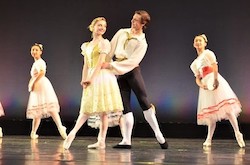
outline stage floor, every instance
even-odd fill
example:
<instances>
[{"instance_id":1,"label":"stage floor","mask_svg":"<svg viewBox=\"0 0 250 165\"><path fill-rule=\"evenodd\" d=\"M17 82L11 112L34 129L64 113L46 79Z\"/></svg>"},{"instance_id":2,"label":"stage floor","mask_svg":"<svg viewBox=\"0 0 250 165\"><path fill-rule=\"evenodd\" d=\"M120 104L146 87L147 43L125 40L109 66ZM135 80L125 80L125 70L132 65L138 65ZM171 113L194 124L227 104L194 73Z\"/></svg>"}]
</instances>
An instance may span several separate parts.
<instances>
[{"instance_id":1,"label":"stage floor","mask_svg":"<svg viewBox=\"0 0 250 165\"><path fill-rule=\"evenodd\" d=\"M230 140L226 139L213 141L212 147L204 148L202 146L204 139L167 139L169 144L169 149L165 150L162 150L154 138L133 138L133 149L113 149L112 146L119 142L121 138L107 137L107 146L105 150L91 150L86 148L88 144L92 144L96 141L96 137L81 136L77 136L73 142L69 150L65 150L62 148L63 140L58 136L42 136L36 140L32 140L27 136L5 136L0 139L0 164L3 165L51 165L67 164L72 165L88 165L86 164L95 165L108 165L112 164L116 165L145 164L170 164L201 165L207 164L216 165L239 165L243 164L245 165L250 164L250 148L248 144L250 141L246 141L246 147L241 149L237 144L236 140Z\"/></svg>"}]
</instances>

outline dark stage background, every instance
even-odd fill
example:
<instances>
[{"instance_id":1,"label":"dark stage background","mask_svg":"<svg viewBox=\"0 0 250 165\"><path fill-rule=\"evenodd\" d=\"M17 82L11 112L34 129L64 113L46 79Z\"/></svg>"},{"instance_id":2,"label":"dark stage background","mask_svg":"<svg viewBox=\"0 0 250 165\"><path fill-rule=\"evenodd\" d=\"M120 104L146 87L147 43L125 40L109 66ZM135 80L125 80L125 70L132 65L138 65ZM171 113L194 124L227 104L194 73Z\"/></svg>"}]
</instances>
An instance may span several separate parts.
<instances>
[{"instance_id":1,"label":"dark stage background","mask_svg":"<svg viewBox=\"0 0 250 165\"><path fill-rule=\"evenodd\" d=\"M27 90L27 85L30 77L29 73L33 60L30 54L30 48L33 43L38 42L44 45L43 59L47 62L47 76L52 83L58 96L61 107L60 115L64 121L74 121L78 115L82 90L80 84L83 59L80 53L80 45L85 41L90 40L91 35L87 28L91 21L98 16L105 16L108 21L108 27L105 37L110 40L117 30L123 27L130 27L130 21L135 10L144 9L151 13L152 21L146 32L149 48L141 66L147 89L149 99L156 105L158 118L161 123L196 123L196 110L198 91L193 74L189 67L191 63L196 57L196 53L192 45L194 36L200 33L206 33L209 41L208 48L214 51L218 59L220 72L229 83L241 101L243 108L239 121L243 124L250 123L250 101L249 74L250 48L249 44L250 38L250 14L248 1L240 1L216 0L206 1L194 0L190 1L184 0L156 0L152 1L138 0L70 0L40 0L36 1L30 0L0 0L0 7L0 85L0 99L7 115L0 120L26 120L25 113L29 94ZM132 104L135 110L137 122L145 122L137 102L133 96Z\"/></svg>"}]
</instances>

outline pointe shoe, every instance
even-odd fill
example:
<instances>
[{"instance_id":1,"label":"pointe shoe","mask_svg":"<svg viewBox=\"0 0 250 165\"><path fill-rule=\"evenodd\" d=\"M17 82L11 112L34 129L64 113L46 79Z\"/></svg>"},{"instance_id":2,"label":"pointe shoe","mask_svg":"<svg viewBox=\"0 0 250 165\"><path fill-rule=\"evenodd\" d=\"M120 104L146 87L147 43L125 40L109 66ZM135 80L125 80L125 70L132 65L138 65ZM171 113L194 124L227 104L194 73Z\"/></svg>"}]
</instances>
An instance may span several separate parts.
<instances>
[{"instance_id":1,"label":"pointe shoe","mask_svg":"<svg viewBox=\"0 0 250 165\"><path fill-rule=\"evenodd\" d=\"M3 136L2 128L0 126L0 138L4 137Z\"/></svg>"},{"instance_id":2,"label":"pointe shoe","mask_svg":"<svg viewBox=\"0 0 250 165\"><path fill-rule=\"evenodd\" d=\"M244 142L242 133L238 132L240 133L237 133L235 134L238 145L242 148L243 147L245 147L245 142Z\"/></svg>"},{"instance_id":3,"label":"pointe shoe","mask_svg":"<svg viewBox=\"0 0 250 165\"><path fill-rule=\"evenodd\" d=\"M105 144L101 144L98 142L87 146L88 149L105 149Z\"/></svg>"},{"instance_id":4,"label":"pointe shoe","mask_svg":"<svg viewBox=\"0 0 250 165\"><path fill-rule=\"evenodd\" d=\"M90 149L94 149L98 148L99 144L97 141L96 143L88 145L87 148Z\"/></svg>"},{"instance_id":5,"label":"pointe shoe","mask_svg":"<svg viewBox=\"0 0 250 165\"><path fill-rule=\"evenodd\" d=\"M208 147L212 146L211 145L211 139L206 139L206 140L203 144L203 146Z\"/></svg>"},{"instance_id":6,"label":"pointe shoe","mask_svg":"<svg viewBox=\"0 0 250 165\"><path fill-rule=\"evenodd\" d=\"M75 137L75 134L69 134L65 140L64 139L63 148L67 150L68 150L71 145L71 144Z\"/></svg>"},{"instance_id":7,"label":"pointe shoe","mask_svg":"<svg viewBox=\"0 0 250 165\"><path fill-rule=\"evenodd\" d=\"M63 139L66 139L67 138L66 127L62 126L58 129L60 134Z\"/></svg>"},{"instance_id":8,"label":"pointe shoe","mask_svg":"<svg viewBox=\"0 0 250 165\"><path fill-rule=\"evenodd\" d=\"M32 140L33 139L36 139L40 136L35 133L35 132L31 132L30 136Z\"/></svg>"}]
</instances>

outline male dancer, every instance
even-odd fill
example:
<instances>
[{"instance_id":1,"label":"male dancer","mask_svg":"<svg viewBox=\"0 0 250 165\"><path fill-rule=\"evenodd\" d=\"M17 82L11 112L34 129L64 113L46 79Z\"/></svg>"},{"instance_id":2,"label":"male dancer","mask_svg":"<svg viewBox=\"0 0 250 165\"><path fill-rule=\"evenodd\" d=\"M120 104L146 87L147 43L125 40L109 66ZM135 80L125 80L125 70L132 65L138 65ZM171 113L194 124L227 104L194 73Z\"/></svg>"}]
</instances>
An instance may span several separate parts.
<instances>
[{"instance_id":1,"label":"male dancer","mask_svg":"<svg viewBox=\"0 0 250 165\"><path fill-rule=\"evenodd\" d=\"M162 149L167 149L168 145L160 130L155 114L155 109L153 105L148 102L147 97L145 86L143 78L141 74L139 63L141 62L145 55L148 45L146 41L145 34L143 31L146 27L150 20L150 16L147 12L143 10L135 11L135 12L131 21L131 28L121 29L115 34L111 41L111 47L110 58L115 58L115 61L108 63L104 63L102 68L111 69L118 77L118 82L120 89L124 107L124 112L125 131L121 134L123 134L123 140L113 148L131 149L131 139L132 131L134 123L134 117L130 105L131 89L135 94L143 111L144 116L147 122L149 123L155 134L155 136L160 145Z\"/></svg>"}]
</instances>

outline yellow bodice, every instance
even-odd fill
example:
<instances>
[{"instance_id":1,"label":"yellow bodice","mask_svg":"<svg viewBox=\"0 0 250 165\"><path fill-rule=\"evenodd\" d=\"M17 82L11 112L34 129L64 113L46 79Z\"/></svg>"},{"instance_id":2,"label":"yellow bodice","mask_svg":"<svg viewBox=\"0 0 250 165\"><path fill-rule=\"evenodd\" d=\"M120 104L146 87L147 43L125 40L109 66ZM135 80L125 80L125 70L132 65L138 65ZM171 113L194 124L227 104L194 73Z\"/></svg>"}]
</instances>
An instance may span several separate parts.
<instances>
[{"instance_id":1,"label":"yellow bodice","mask_svg":"<svg viewBox=\"0 0 250 165\"><path fill-rule=\"evenodd\" d=\"M95 46L91 47L89 47L89 43L87 43L87 49L86 49L84 54L86 55L87 65L89 68L93 68L96 67L98 60L100 52L100 50L97 43Z\"/></svg>"}]
</instances>

